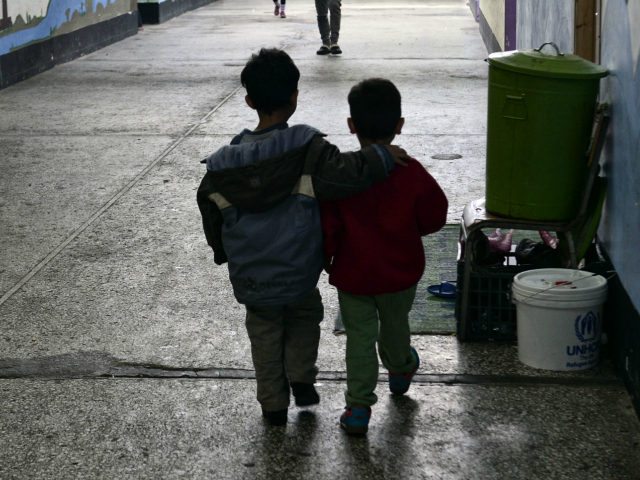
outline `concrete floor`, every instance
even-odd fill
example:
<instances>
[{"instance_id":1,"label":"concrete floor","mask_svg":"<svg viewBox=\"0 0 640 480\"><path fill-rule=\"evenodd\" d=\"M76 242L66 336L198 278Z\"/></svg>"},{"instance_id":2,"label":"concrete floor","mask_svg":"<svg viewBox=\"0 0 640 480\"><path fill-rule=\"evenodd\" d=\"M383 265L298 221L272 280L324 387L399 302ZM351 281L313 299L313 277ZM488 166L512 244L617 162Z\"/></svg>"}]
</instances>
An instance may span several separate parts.
<instances>
[{"instance_id":1,"label":"concrete floor","mask_svg":"<svg viewBox=\"0 0 640 480\"><path fill-rule=\"evenodd\" d=\"M225 267L215 267L201 230L194 194L205 168L198 162L243 128L257 125L255 114L245 106L238 75L248 56L262 46L284 47L301 69L299 108L290 123L308 123L326 132L341 149L357 149L357 140L347 132L347 91L364 77L383 76L395 81L403 95L404 131L396 142L418 158L442 185L450 200L448 223L458 223L464 204L483 195L487 76L486 54L471 12L463 0L349 1L343 5L342 57L317 57L319 44L313 2L292 1L287 7L288 19L275 18L267 0L221 0L162 24L146 26L139 34L0 91L0 222L2 245L0 257L0 475L2 479L62 478L399 479L640 479L640 426L628 394L605 357L597 368L575 373L537 371L518 362L516 345L464 344L450 336L415 336L412 341L423 358L420 373L406 398L391 398L382 376L367 438L349 438L338 427L345 384L344 337L332 334L338 299L323 277L320 284L326 308L319 361L321 405L307 411L291 407L286 429L265 426L257 403L243 308L233 298Z\"/></svg>"}]
</instances>

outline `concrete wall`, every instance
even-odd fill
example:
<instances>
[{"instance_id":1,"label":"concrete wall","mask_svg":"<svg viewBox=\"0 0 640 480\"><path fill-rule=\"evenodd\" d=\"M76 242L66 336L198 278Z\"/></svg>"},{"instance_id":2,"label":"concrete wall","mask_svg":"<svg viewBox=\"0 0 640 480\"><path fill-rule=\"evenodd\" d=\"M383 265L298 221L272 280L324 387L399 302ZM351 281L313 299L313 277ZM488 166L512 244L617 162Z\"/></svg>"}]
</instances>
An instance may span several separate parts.
<instances>
[{"instance_id":1,"label":"concrete wall","mask_svg":"<svg viewBox=\"0 0 640 480\"><path fill-rule=\"evenodd\" d=\"M555 42L563 52L574 52L574 18L575 0L517 0L517 24L516 49L530 49L537 48L545 42Z\"/></svg>"},{"instance_id":2,"label":"concrete wall","mask_svg":"<svg viewBox=\"0 0 640 480\"><path fill-rule=\"evenodd\" d=\"M152 24L161 23L190 10L194 9L215 1L216 0L138 0L138 7L141 13L143 22Z\"/></svg>"},{"instance_id":3,"label":"concrete wall","mask_svg":"<svg viewBox=\"0 0 640 480\"><path fill-rule=\"evenodd\" d=\"M505 22L505 4L504 0L478 0L479 9L491 31L494 35L499 45L501 50L505 50L504 38Z\"/></svg>"},{"instance_id":4,"label":"concrete wall","mask_svg":"<svg viewBox=\"0 0 640 480\"><path fill-rule=\"evenodd\" d=\"M480 31L489 52L513 50L516 49L516 20L517 0L471 0L470 6L476 10L476 18L480 25Z\"/></svg>"},{"instance_id":5,"label":"concrete wall","mask_svg":"<svg viewBox=\"0 0 640 480\"><path fill-rule=\"evenodd\" d=\"M477 21L479 17L479 4L480 0L469 0L468 3L472 13L476 20Z\"/></svg>"},{"instance_id":6,"label":"concrete wall","mask_svg":"<svg viewBox=\"0 0 640 480\"><path fill-rule=\"evenodd\" d=\"M610 104L611 123L604 153L604 173L608 181L607 197L598 236L617 274L609 283L609 298L606 316L613 325L612 340L616 364L623 373L627 385L634 398L635 406L640 413L640 313L640 257L638 245L640 241L640 10L640 0L605 0L602 7L600 62L610 70L610 75L601 82L601 99Z\"/></svg>"},{"instance_id":7,"label":"concrete wall","mask_svg":"<svg viewBox=\"0 0 640 480\"><path fill-rule=\"evenodd\" d=\"M631 298L636 309L640 309L640 256L638 252L640 237L640 74L638 66L640 59L640 0L608 0L603 7L601 51L601 63L609 69L611 74L602 83L602 99L610 104L611 122L610 133L604 154L604 168L609 184L608 194L603 219L599 231L599 236Z\"/></svg>"}]
</instances>

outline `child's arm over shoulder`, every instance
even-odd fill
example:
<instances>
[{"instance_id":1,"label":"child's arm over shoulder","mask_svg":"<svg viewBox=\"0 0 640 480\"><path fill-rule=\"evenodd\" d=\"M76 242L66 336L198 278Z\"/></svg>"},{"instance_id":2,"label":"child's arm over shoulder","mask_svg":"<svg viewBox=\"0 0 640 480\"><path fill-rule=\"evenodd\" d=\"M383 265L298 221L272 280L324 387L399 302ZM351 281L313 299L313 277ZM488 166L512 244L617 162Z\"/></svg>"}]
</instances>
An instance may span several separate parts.
<instances>
[{"instance_id":1,"label":"child's arm over shoulder","mask_svg":"<svg viewBox=\"0 0 640 480\"><path fill-rule=\"evenodd\" d=\"M416 215L420 232L422 236L438 231L445 225L447 216L448 205L448 201L444 192L438 183L424 167L416 160L415 165L411 165L416 172L413 176L414 181L418 182L418 192L415 204L416 206Z\"/></svg>"},{"instance_id":2,"label":"child's arm over shoulder","mask_svg":"<svg viewBox=\"0 0 640 480\"><path fill-rule=\"evenodd\" d=\"M337 199L354 195L369 188L373 183L385 179L394 167L394 159L386 148L376 145L364 148L358 151L341 153L337 147L317 135L311 142L308 150L305 167L305 173L310 174L313 180L313 185L316 197L319 201Z\"/></svg>"},{"instance_id":3,"label":"child's arm over shoulder","mask_svg":"<svg viewBox=\"0 0 640 480\"><path fill-rule=\"evenodd\" d=\"M227 257L222 240L221 234L223 221L222 215L216 204L209 197L214 191L211 182L211 173L207 172L202 180L197 192L197 201L202 218L204 232L209 246L213 249L214 255L214 262L219 265L227 262Z\"/></svg>"}]
</instances>

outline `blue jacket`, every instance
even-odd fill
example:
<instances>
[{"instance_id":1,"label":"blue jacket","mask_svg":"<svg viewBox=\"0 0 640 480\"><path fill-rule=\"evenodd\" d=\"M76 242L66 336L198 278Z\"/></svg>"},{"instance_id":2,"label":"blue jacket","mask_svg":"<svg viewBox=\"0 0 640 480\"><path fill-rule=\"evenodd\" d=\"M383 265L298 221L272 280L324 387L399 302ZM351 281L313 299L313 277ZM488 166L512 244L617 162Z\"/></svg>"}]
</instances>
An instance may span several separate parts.
<instances>
[{"instance_id":1,"label":"blue jacket","mask_svg":"<svg viewBox=\"0 0 640 480\"><path fill-rule=\"evenodd\" d=\"M386 178L394 163L387 150L376 145L356 152L340 153L337 148L324 140L322 132L305 125L288 126L283 124L274 132L261 140L242 143L242 137L251 132L245 131L235 138L231 145L221 148L206 159L207 171L199 187L197 197L207 241L214 251L214 260L218 265L228 261L229 274L236 298L240 303L264 306L289 304L305 297L315 287L323 267L322 232L318 201L337 199L353 195L368 188L373 182Z\"/></svg>"}]
</instances>

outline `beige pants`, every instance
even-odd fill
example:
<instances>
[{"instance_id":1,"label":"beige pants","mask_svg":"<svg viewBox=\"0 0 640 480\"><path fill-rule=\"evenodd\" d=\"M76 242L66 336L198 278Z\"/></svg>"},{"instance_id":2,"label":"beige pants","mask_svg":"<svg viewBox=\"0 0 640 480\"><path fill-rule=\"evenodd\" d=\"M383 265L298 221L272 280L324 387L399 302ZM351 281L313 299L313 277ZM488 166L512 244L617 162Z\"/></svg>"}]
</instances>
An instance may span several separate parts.
<instances>
[{"instance_id":1,"label":"beige pants","mask_svg":"<svg viewBox=\"0 0 640 480\"><path fill-rule=\"evenodd\" d=\"M264 410L273 411L288 408L290 392L289 382L315 383L317 372L316 364L320 335L320 323L323 318L323 306L319 291L316 287L307 297L295 303L279 306L262 307L246 305L246 326L251 344L252 358L256 374L257 390L257 398Z\"/></svg>"}]
</instances>

